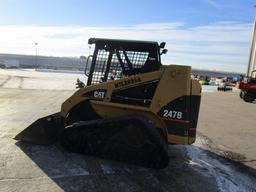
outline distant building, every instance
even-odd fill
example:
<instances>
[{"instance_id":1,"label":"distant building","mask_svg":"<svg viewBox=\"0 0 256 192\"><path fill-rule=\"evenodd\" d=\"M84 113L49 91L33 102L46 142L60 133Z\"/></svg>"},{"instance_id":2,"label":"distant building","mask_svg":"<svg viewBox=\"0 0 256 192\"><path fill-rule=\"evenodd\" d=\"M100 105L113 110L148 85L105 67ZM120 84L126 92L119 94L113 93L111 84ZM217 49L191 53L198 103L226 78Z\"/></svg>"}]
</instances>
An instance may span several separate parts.
<instances>
[{"instance_id":1,"label":"distant building","mask_svg":"<svg viewBox=\"0 0 256 192\"><path fill-rule=\"evenodd\" d=\"M1 59L0 62L0 68L19 68L20 67L19 62L19 60L13 59Z\"/></svg>"},{"instance_id":2,"label":"distant building","mask_svg":"<svg viewBox=\"0 0 256 192\"><path fill-rule=\"evenodd\" d=\"M9 66L13 65L14 68L17 64L22 68L33 68L50 69L71 70L84 70L86 62L86 60L83 56L83 58L76 57L78 58L72 57L61 57L41 56L27 55L7 54L0 54L0 66L4 67L6 64L6 60L7 62L8 67Z\"/></svg>"}]
</instances>

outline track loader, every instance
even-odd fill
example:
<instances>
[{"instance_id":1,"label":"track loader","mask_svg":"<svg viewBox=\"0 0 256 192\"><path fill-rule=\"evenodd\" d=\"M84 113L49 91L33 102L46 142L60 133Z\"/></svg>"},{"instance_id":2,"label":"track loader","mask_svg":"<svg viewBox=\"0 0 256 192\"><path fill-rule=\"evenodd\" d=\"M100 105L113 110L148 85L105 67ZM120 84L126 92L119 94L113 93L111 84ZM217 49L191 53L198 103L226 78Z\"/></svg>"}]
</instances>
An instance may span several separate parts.
<instances>
[{"instance_id":1,"label":"track loader","mask_svg":"<svg viewBox=\"0 0 256 192\"><path fill-rule=\"evenodd\" d=\"M62 104L60 112L37 120L15 137L15 139L35 144L49 145L57 141L61 143L63 147L73 152L126 162L147 167L159 169L167 166L169 161L168 152L168 144L191 144L195 142L197 123L200 103L201 87L198 81L191 79L191 67L187 66L173 65L165 66L161 64L161 55L168 51L164 49L165 43L158 44L157 42L108 39L90 38L88 43L95 45L94 54L88 57L85 69L85 73L88 78L87 85L79 80L77 81L78 89L75 93Z\"/></svg>"}]
</instances>

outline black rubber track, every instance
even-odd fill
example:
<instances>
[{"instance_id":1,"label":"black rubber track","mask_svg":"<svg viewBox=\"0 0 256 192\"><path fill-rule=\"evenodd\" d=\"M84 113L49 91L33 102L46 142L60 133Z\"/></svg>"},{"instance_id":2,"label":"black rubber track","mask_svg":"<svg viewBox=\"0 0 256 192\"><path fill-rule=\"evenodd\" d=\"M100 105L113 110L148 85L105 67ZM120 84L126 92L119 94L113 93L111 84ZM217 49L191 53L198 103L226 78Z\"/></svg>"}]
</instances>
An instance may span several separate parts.
<instances>
[{"instance_id":1,"label":"black rubber track","mask_svg":"<svg viewBox=\"0 0 256 192\"><path fill-rule=\"evenodd\" d=\"M60 141L64 148L68 149L69 151L115 160L151 168L160 169L165 167L169 164L168 147L166 140L158 129L143 116L135 115L130 115L128 116L124 116L81 122L77 122L65 128L61 135Z\"/></svg>"}]
</instances>

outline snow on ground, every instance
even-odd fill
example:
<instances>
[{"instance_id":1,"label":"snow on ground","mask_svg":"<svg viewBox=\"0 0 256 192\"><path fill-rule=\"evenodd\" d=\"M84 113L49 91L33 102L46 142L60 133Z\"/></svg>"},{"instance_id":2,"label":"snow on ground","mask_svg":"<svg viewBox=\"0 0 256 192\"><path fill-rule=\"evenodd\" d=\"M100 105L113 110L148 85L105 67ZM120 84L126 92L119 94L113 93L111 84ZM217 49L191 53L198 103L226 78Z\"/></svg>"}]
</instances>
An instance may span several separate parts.
<instances>
[{"instance_id":1,"label":"snow on ground","mask_svg":"<svg viewBox=\"0 0 256 192\"><path fill-rule=\"evenodd\" d=\"M239 170L234 164L219 156L211 152L213 147L215 144L210 142L206 137L198 136L197 140L195 144L191 146L186 146L188 157L191 159L189 163L195 170L206 176L211 176L216 179L217 186L220 192L225 192L229 191L236 192L240 192L255 191L255 185L256 179L249 174L244 171ZM207 146L211 146L210 148Z\"/></svg>"}]
</instances>

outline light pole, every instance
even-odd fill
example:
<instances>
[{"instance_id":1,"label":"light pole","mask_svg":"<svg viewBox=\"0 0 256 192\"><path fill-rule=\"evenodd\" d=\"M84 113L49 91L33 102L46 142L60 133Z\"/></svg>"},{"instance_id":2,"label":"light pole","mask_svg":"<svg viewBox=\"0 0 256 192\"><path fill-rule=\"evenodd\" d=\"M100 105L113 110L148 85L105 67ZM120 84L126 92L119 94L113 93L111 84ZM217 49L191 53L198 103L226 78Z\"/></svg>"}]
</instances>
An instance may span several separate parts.
<instances>
[{"instance_id":1,"label":"light pole","mask_svg":"<svg viewBox=\"0 0 256 192\"><path fill-rule=\"evenodd\" d=\"M38 66L37 65L37 54L38 50L37 47L38 43L36 41L35 46L35 68L36 70Z\"/></svg>"}]
</instances>

